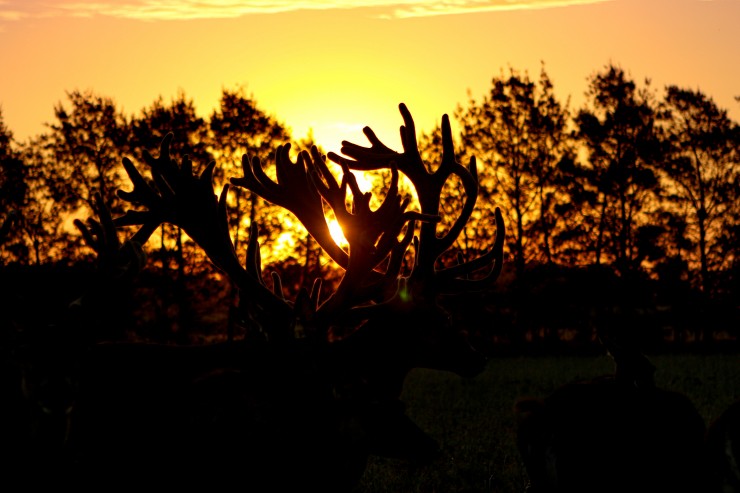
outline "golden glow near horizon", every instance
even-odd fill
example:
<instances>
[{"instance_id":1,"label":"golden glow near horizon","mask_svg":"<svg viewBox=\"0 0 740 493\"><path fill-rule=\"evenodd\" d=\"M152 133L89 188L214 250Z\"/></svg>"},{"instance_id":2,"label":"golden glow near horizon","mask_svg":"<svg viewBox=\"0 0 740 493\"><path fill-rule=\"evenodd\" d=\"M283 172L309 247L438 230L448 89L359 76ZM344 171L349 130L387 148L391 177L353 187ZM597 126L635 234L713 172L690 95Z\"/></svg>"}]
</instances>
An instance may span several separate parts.
<instances>
[{"instance_id":1,"label":"golden glow near horizon","mask_svg":"<svg viewBox=\"0 0 740 493\"><path fill-rule=\"evenodd\" d=\"M400 151L398 103L405 102L415 117L418 131L430 131L445 112L451 114L471 96L478 99L487 92L491 79L511 67L536 77L543 61L559 97L577 108L582 104L587 77L609 63L620 64L638 83L648 76L659 91L667 84L700 89L740 120L740 104L732 98L740 94L740 68L734 62L740 35L735 24L740 15L739 0L493 0L428 1L414 0L305 1L267 0L239 2L210 0L161 1L145 0L0 0L0 104L6 124L19 142L45 131L44 123L53 121L53 105L66 102L65 91L90 89L101 95L112 97L127 114L135 114L161 96L168 100L181 90L195 101L198 113L207 118L217 105L221 89L244 85L260 106L291 128L295 139L303 138L312 130L316 141L327 151L339 151L343 139L367 145L362 128L368 124L388 146Z\"/></svg>"}]
</instances>

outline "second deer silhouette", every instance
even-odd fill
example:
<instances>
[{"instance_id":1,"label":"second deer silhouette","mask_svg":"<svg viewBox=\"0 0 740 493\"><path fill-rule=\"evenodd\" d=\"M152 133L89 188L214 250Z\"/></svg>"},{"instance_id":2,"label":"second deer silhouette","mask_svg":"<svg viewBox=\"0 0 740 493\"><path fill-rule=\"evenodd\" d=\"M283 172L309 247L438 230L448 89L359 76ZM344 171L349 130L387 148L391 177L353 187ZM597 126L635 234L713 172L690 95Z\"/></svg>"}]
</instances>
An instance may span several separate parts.
<instances>
[{"instance_id":1,"label":"second deer silhouette","mask_svg":"<svg viewBox=\"0 0 740 493\"><path fill-rule=\"evenodd\" d=\"M705 428L704 421L691 402L685 395L656 387L653 380L654 367L644 355L630 347L623 347L614 340L604 339L604 343L615 363L615 373L590 380L573 382L559 388L543 399L520 399L515 408L518 420L517 442L530 481L528 493L563 492L604 492L613 493L630 491L699 493L705 491L706 481L701 452Z\"/></svg>"}]
</instances>

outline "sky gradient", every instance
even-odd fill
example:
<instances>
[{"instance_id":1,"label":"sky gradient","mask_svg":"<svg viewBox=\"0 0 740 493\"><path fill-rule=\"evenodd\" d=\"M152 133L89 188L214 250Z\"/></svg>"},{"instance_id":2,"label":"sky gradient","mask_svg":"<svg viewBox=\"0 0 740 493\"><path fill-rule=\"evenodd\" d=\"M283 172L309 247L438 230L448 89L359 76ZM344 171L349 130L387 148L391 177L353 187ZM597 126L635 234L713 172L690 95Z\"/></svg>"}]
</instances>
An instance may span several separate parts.
<instances>
[{"instance_id":1,"label":"sky gradient","mask_svg":"<svg viewBox=\"0 0 740 493\"><path fill-rule=\"evenodd\" d=\"M659 91L667 84L704 91L737 122L740 118L740 63L740 0L544 0L350 1L125 0L0 0L0 103L6 124L19 142L44 131L43 122L53 122L53 105L66 101L65 91L81 89L112 97L126 113L137 113L161 95L167 102L181 90L195 101L200 116L208 117L217 104L222 88L245 87L263 109L279 118L300 139L312 128L316 139L326 150L338 150L342 139L364 142L360 129L369 124L391 147L400 147L398 102L405 102L416 119L418 130L430 130L445 112L450 114L471 95L478 99L489 90L491 79L511 67L537 77L543 61L559 97L575 109L582 105L588 77L611 62L624 68L637 82L649 77Z\"/></svg>"}]
</instances>

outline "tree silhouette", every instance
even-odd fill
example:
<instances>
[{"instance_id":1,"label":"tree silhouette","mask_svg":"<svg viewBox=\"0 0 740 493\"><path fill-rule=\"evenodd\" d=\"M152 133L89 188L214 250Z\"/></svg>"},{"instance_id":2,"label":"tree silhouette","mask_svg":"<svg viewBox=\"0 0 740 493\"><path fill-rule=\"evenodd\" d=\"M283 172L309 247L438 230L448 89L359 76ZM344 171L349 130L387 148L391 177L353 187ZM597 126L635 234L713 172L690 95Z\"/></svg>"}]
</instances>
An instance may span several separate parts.
<instances>
[{"instance_id":1,"label":"tree silhouette","mask_svg":"<svg viewBox=\"0 0 740 493\"><path fill-rule=\"evenodd\" d=\"M666 157L661 170L670 184L666 199L687 221L686 235L695 247L688 260L699 264L699 285L706 294L713 288L711 273L728 266L732 259L732 250L727 250L721 241L734 225L732 211L740 197L737 193L737 184L740 178L739 128L728 118L726 110L719 109L713 100L698 90L683 89L676 86L668 86L661 108L660 117L666 149Z\"/></svg>"},{"instance_id":2,"label":"tree silhouette","mask_svg":"<svg viewBox=\"0 0 740 493\"><path fill-rule=\"evenodd\" d=\"M657 196L660 184L653 166L658 150L654 127L655 114L653 96L647 80L644 88L638 88L622 69L609 64L603 71L595 74L590 78L586 105L576 116L577 136L587 153L586 161L577 175L582 181L579 185L584 192L578 198L586 226L583 241L587 242L595 264L611 261L620 272L629 272L638 267L643 255L637 247L638 229L648 223L649 214L657 211Z\"/></svg>"},{"instance_id":3,"label":"tree silhouette","mask_svg":"<svg viewBox=\"0 0 740 493\"><path fill-rule=\"evenodd\" d=\"M46 170L46 184L53 199L61 211L68 213L77 212L91 214L93 210L93 197L98 191L114 213L121 213L120 202L114 193L123 183L124 171L120 164L121 152L129 143L130 129L128 121L111 98L97 95L92 92L75 90L67 93L70 105L69 109L60 103L54 107L55 122L48 124L49 132L42 134L38 143L43 148Z\"/></svg>"},{"instance_id":4,"label":"tree silhouette","mask_svg":"<svg viewBox=\"0 0 740 493\"><path fill-rule=\"evenodd\" d=\"M23 210L27 200L28 188L25 175L26 171L19 152L13 147L13 134L5 125L2 112L0 107L0 250L3 264L12 259L18 261L28 258L28 251L20 231L20 224L23 218Z\"/></svg>"},{"instance_id":5,"label":"tree silhouette","mask_svg":"<svg viewBox=\"0 0 740 493\"><path fill-rule=\"evenodd\" d=\"M54 109L55 121L46 124L48 131L29 141L23 148L23 175L27 191L22 216L21 227L26 243L31 245L36 264L49 259L70 262L81 256L77 236L70 234L72 227L64 221L71 216L91 213L94 194L100 193L115 212L120 213L120 202L114 194L124 175L120 162L121 151L129 140L129 128L127 120L111 98L101 96L89 91L76 90L67 93L69 106L60 102Z\"/></svg>"},{"instance_id":6,"label":"tree silhouette","mask_svg":"<svg viewBox=\"0 0 740 493\"><path fill-rule=\"evenodd\" d=\"M64 217L53 198L49 185L57 176L49 173L49 160L40 143L41 137L31 140L24 146L21 156L24 166L24 181L27 191L15 231L22 236L23 247L18 261L23 264L34 264L38 265L51 261L69 263L78 259L80 255L78 248L80 244L78 239L65 229Z\"/></svg>"},{"instance_id":7,"label":"tree silhouette","mask_svg":"<svg viewBox=\"0 0 740 493\"><path fill-rule=\"evenodd\" d=\"M511 225L510 248L513 253L516 270L520 274L529 260L553 262L553 233L558 226L554 209L563 196L556 179L558 164L570 155L567 136L568 109L555 98L552 83L543 66L538 81L531 81L527 73L521 74L511 68L509 75L494 78L489 92L479 103L471 98L466 109L458 109L457 118L462 122L461 139L463 148L483 162L482 182L489 187L508 215Z\"/></svg>"},{"instance_id":8,"label":"tree silhouette","mask_svg":"<svg viewBox=\"0 0 740 493\"><path fill-rule=\"evenodd\" d=\"M194 100L188 98L185 92L181 91L167 104L161 96L148 107L143 108L138 116L134 117L132 121L133 133L133 142L147 152L155 153L165 136L171 132L176 135L171 144L171 152L173 156L189 156L196 166L204 167L214 158L208 151L206 139L207 129L207 122L196 113Z\"/></svg>"}]
</instances>

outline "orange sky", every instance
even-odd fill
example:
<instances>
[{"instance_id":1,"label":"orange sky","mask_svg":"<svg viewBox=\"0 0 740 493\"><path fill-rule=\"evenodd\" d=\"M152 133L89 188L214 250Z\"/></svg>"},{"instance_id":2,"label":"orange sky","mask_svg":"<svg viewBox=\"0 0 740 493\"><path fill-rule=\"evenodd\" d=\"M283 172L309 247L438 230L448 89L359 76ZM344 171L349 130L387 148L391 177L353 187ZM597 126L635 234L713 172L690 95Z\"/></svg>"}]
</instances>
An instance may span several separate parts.
<instances>
[{"instance_id":1,"label":"orange sky","mask_svg":"<svg viewBox=\"0 0 740 493\"><path fill-rule=\"evenodd\" d=\"M181 0L0 0L0 103L6 124L20 141L44 131L43 123L53 121L53 105L65 100L65 90L88 89L112 98L129 114L149 105L161 94L168 100L180 89L194 99L201 116L209 116L223 89L244 85L262 107L292 128L294 137L301 138L312 128L317 141L328 150L338 150L342 138L365 143L359 129L368 124L392 147L400 147L397 128L401 121L397 108L399 101L408 104L420 130L429 130L445 114L467 100L468 89L477 98L488 90L491 78L511 66L537 77L542 60L562 100L570 95L573 108L581 105L587 77L611 61L621 66L637 81L650 76L656 89L671 84L704 91L736 121L740 120L740 104L732 97L740 95L740 0L523 0L397 1Z\"/></svg>"}]
</instances>

